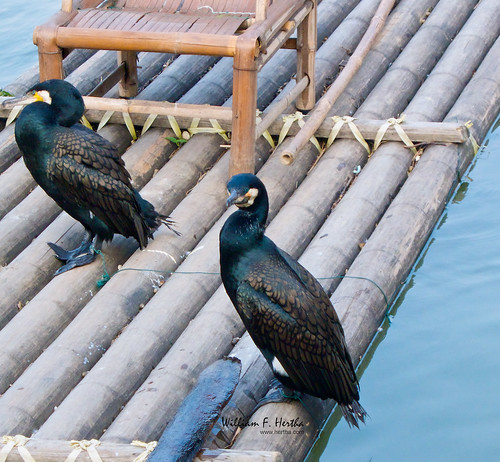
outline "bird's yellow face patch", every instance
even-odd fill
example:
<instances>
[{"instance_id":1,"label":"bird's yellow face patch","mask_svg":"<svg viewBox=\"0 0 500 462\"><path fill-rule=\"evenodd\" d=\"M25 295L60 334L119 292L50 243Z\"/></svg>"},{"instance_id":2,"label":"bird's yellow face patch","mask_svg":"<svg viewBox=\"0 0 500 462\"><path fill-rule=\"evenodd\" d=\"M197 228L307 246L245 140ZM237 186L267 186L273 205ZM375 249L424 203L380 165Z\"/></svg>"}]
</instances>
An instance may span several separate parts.
<instances>
[{"instance_id":1,"label":"bird's yellow face patch","mask_svg":"<svg viewBox=\"0 0 500 462\"><path fill-rule=\"evenodd\" d=\"M51 104L52 100L49 92L45 90L41 90L39 91L35 91L33 95L34 99L37 101L46 102L44 103Z\"/></svg>"},{"instance_id":2,"label":"bird's yellow face patch","mask_svg":"<svg viewBox=\"0 0 500 462\"><path fill-rule=\"evenodd\" d=\"M248 207L252 205L253 205L255 199L258 195L259 192L257 188L250 188L246 194L238 197L234 203L236 206L241 207Z\"/></svg>"}]
</instances>

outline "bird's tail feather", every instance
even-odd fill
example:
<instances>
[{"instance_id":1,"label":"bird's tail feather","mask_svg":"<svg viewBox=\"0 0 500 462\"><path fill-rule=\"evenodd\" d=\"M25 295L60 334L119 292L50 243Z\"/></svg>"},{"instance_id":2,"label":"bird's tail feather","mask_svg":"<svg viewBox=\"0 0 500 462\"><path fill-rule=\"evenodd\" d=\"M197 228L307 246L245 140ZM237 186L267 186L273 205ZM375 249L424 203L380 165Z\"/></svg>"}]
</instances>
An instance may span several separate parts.
<instances>
[{"instance_id":1,"label":"bird's tail feather","mask_svg":"<svg viewBox=\"0 0 500 462\"><path fill-rule=\"evenodd\" d=\"M348 404L341 404L340 406L343 415L349 426L350 427L355 426L353 427L359 428L359 422L365 423L365 418L369 416L360 404L355 399L352 403Z\"/></svg>"}]
</instances>

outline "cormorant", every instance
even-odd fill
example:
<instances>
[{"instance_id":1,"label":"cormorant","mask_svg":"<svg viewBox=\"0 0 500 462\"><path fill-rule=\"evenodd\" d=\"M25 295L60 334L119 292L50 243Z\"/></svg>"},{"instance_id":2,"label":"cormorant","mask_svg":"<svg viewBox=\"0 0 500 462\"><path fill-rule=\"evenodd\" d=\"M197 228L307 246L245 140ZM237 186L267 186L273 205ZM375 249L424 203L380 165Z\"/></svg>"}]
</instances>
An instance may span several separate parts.
<instances>
[{"instance_id":1,"label":"cormorant","mask_svg":"<svg viewBox=\"0 0 500 462\"><path fill-rule=\"evenodd\" d=\"M327 295L317 280L301 265L264 235L269 206L267 193L264 184L253 174L238 174L231 178L227 186L229 195L227 206L235 204L239 209L228 218L220 232L220 255L221 277L227 293L254 342L269 364L276 378L286 387L324 399L333 398L339 405L348 424L358 427L358 421L363 422L367 414L359 403L359 387L352 361L348 351L340 321Z\"/></svg>"},{"instance_id":2,"label":"cormorant","mask_svg":"<svg viewBox=\"0 0 500 462\"><path fill-rule=\"evenodd\" d=\"M113 145L95 132L78 123L84 112L84 101L76 88L66 81L54 79L37 84L30 89L25 97L5 101L4 105L11 107L16 104L28 104L20 114L15 127L15 137L27 167L34 179L59 206L83 225L86 231L84 239L78 248L67 251L51 242L47 244L56 252L56 257L66 264L55 272L59 274L75 267L91 263L101 248L103 240L111 240L115 233L134 237L142 249L146 246L153 233L163 222L170 230L173 223L167 216L157 213L153 205L141 197L131 184L130 175ZM97 241L92 245L95 235Z\"/></svg>"}]
</instances>

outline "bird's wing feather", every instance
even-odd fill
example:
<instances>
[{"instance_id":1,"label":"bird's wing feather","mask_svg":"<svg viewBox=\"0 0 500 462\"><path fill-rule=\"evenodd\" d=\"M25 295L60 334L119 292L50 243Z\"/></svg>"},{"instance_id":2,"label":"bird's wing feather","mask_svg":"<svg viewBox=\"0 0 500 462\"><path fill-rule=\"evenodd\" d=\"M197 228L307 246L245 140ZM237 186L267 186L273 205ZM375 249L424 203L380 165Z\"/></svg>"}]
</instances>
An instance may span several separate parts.
<instances>
[{"instance_id":1,"label":"bird's wing feather","mask_svg":"<svg viewBox=\"0 0 500 462\"><path fill-rule=\"evenodd\" d=\"M356 388L356 379L346 347L340 323L326 294L311 274L289 256L284 257L279 253L270 259L257 265L240 285L237 291L237 305L248 330L256 333L254 340L259 348L270 351L275 355L299 389L309 390L318 396L325 394L325 390L329 390L329 395L341 401ZM289 264L290 259L294 267Z\"/></svg>"},{"instance_id":2,"label":"bird's wing feather","mask_svg":"<svg viewBox=\"0 0 500 462\"><path fill-rule=\"evenodd\" d=\"M64 130L56 139L56 146L59 146L58 154L52 157L48 164L48 172L51 179L60 186L68 202L72 201L88 209L109 226L125 236L131 236L136 234L137 230L142 230L140 223L135 223L139 219L139 206L127 175L115 168L118 164L112 156L107 158L101 155L101 151L108 151L106 144L97 145L91 144L90 137Z\"/></svg>"},{"instance_id":3,"label":"bird's wing feather","mask_svg":"<svg viewBox=\"0 0 500 462\"><path fill-rule=\"evenodd\" d=\"M67 157L72 159L77 163L85 165L113 178L121 181L130 187L130 176L123 161L119 155L116 149L110 142L91 130L81 125L75 125L69 129L61 127L56 134L54 142L54 155L57 157Z\"/></svg>"}]
</instances>

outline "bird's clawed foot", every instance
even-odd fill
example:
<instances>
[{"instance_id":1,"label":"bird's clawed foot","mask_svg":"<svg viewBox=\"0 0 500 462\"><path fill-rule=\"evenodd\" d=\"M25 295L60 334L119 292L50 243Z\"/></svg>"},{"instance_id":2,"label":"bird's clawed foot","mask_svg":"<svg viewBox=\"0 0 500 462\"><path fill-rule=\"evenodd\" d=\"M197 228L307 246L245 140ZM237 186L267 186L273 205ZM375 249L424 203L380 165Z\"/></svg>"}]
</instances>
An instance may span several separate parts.
<instances>
[{"instance_id":1,"label":"bird's clawed foot","mask_svg":"<svg viewBox=\"0 0 500 462\"><path fill-rule=\"evenodd\" d=\"M49 242L48 244L55 253L55 257L65 263L65 264L56 271L55 275L61 274L76 267L86 265L94 261L96 257L96 252L92 246L92 242L84 241L78 248L68 251L57 245Z\"/></svg>"},{"instance_id":2,"label":"bird's clawed foot","mask_svg":"<svg viewBox=\"0 0 500 462\"><path fill-rule=\"evenodd\" d=\"M266 404L271 403L287 403L298 400L303 396L303 394L283 385L278 379L274 378L270 383L269 389L267 393L256 405L252 412L252 414L256 412L259 408Z\"/></svg>"}]
</instances>

